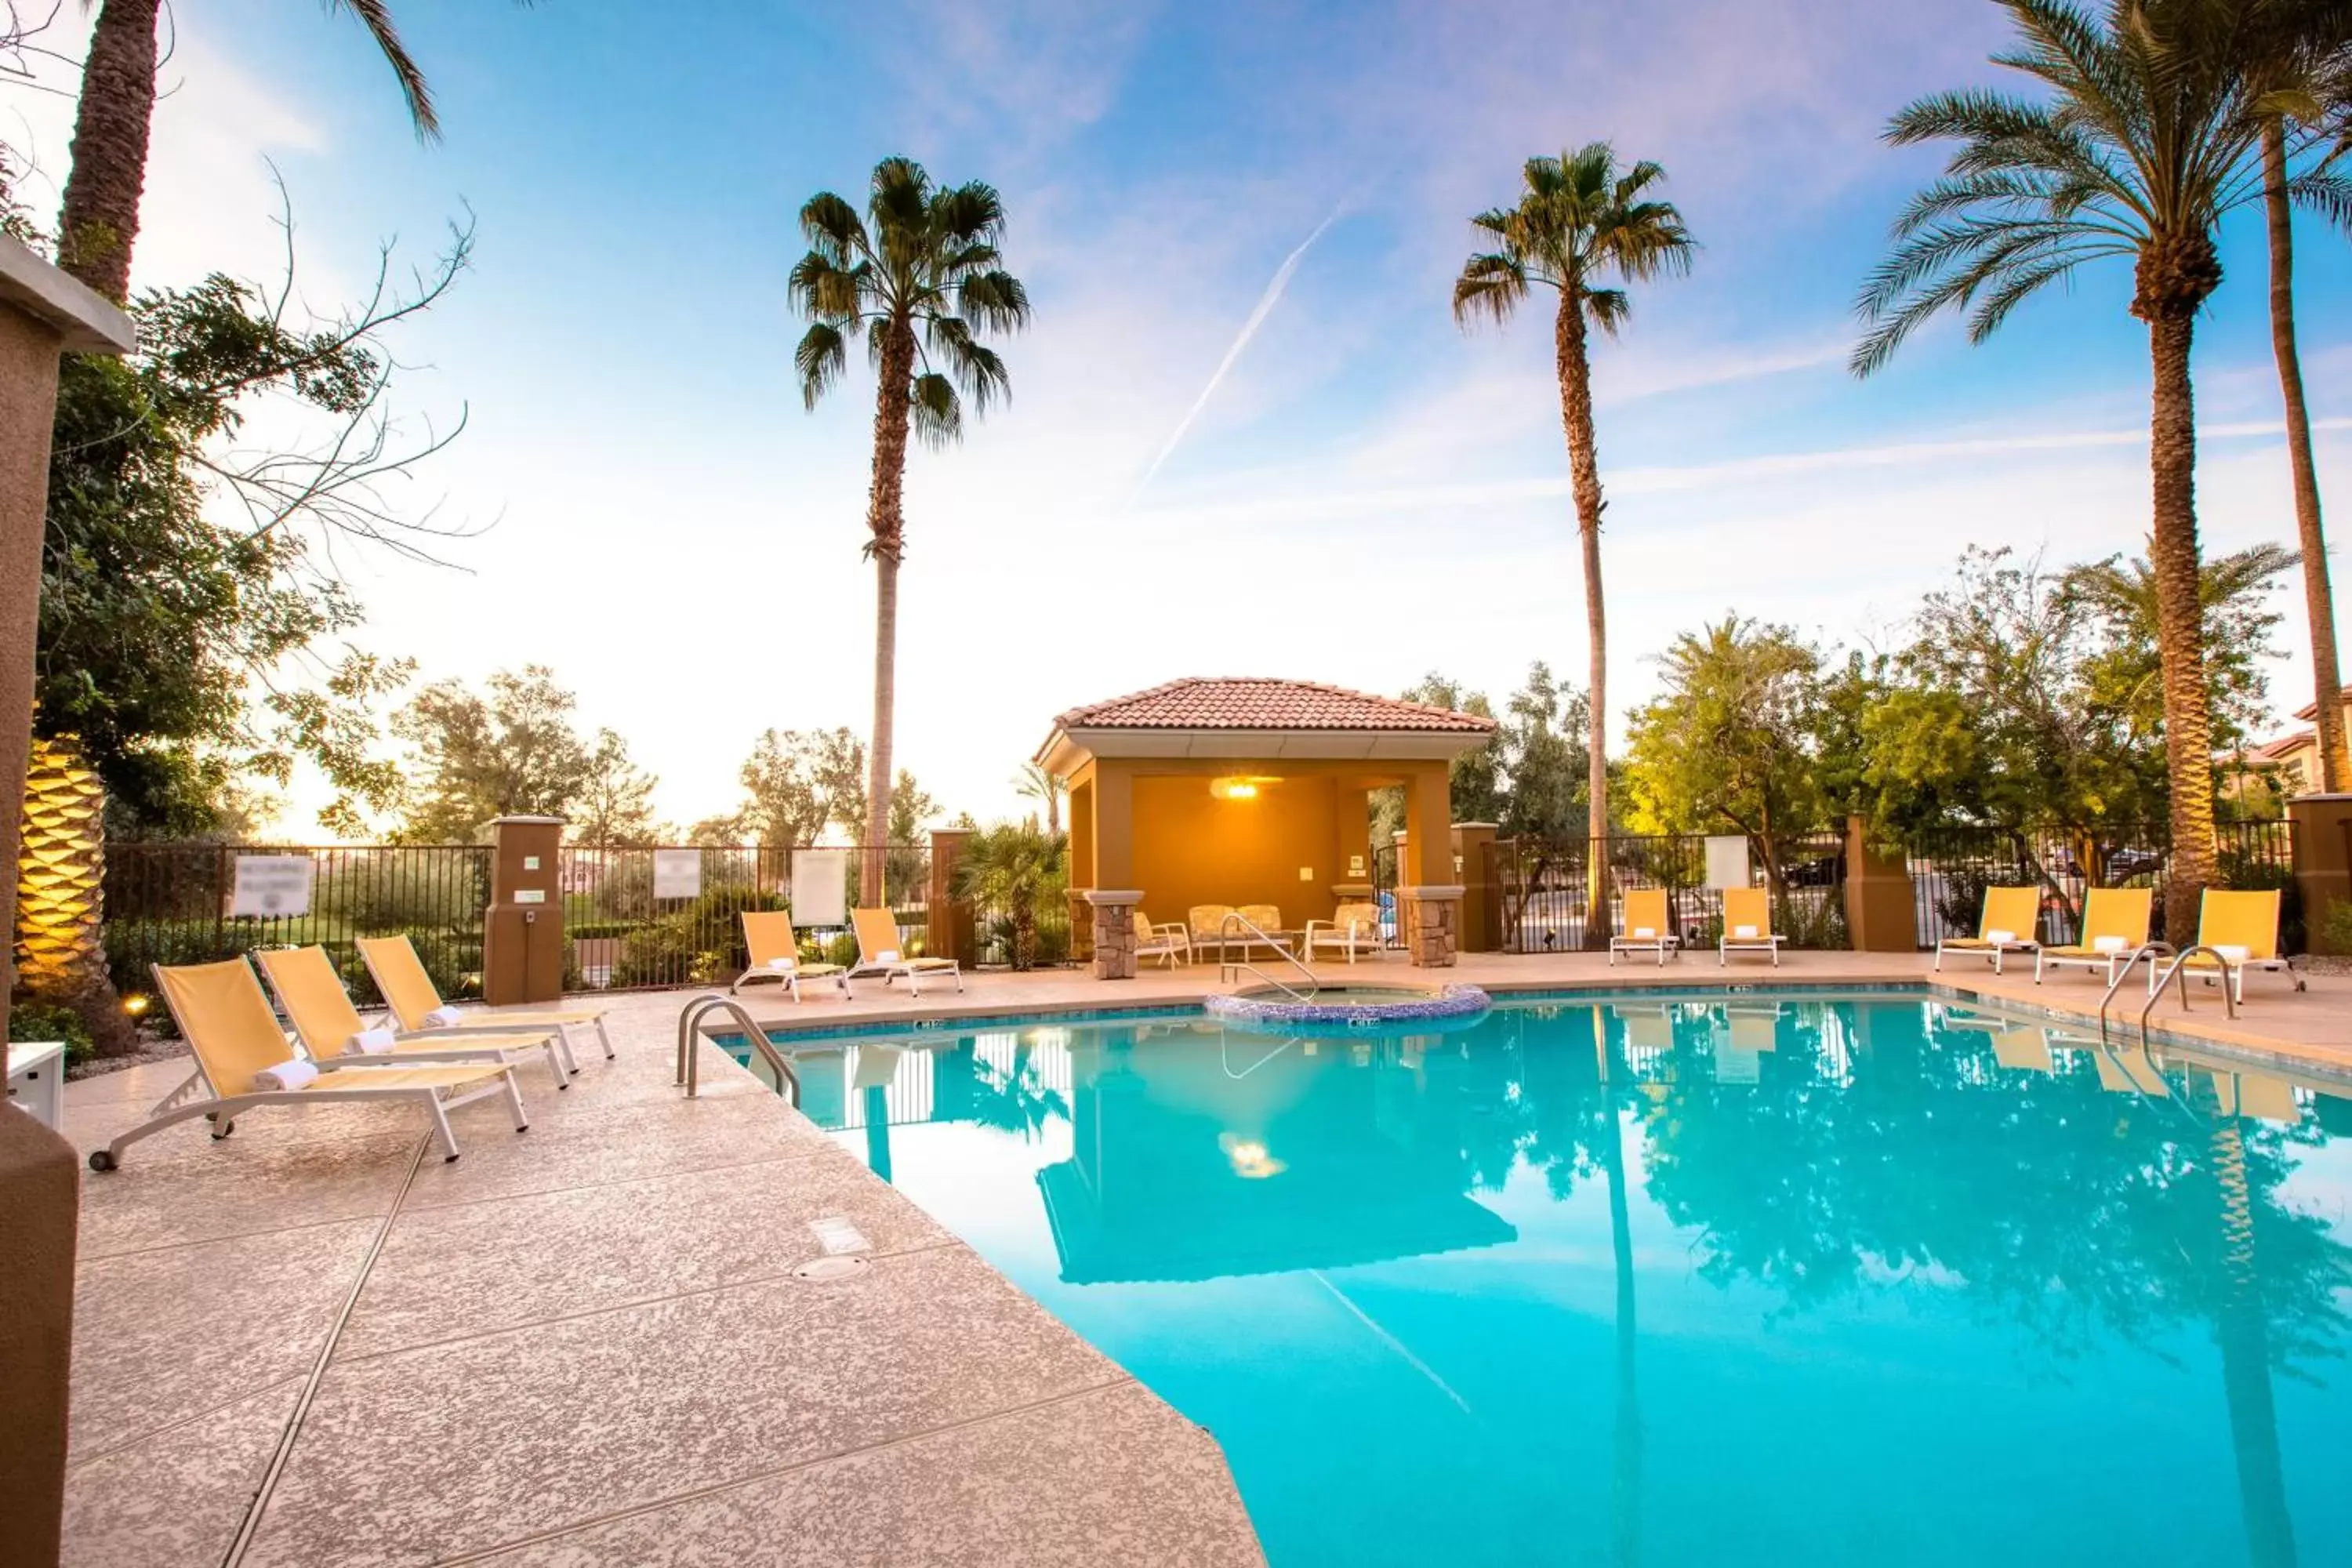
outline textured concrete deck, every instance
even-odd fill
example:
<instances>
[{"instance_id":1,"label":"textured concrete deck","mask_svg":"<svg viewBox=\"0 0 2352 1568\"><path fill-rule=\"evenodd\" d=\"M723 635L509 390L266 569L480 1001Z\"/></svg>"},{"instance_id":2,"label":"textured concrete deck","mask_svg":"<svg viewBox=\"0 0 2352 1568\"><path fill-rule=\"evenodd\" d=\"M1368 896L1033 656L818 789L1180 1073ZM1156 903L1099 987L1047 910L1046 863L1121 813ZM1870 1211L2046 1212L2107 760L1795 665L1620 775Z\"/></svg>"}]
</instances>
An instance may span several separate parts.
<instances>
[{"instance_id":1,"label":"textured concrete deck","mask_svg":"<svg viewBox=\"0 0 2352 1568\"><path fill-rule=\"evenodd\" d=\"M84 1177L66 1551L68 1563L318 1565L484 1561L520 1564L1261 1562L1217 1445L1066 1329L717 1050L704 1047L702 1100L687 1103L669 1084L677 995L622 998L614 1063L590 1057L575 1087L558 1095L537 1063L520 1072L534 1123L519 1137L488 1101L453 1115L466 1153L452 1165L429 1153L417 1111L348 1105L249 1113L217 1144L194 1121L131 1148L119 1173ZM85 1152L136 1121L185 1070L164 1062L69 1085L68 1134ZM871 1241L867 1268L845 1282L803 1282L792 1271L822 1252L809 1220L845 1215Z\"/></svg>"},{"instance_id":2,"label":"textured concrete deck","mask_svg":"<svg viewBox=\"0 0 2352 1568\"><path fill-rule=\"evenodd\" d=\"M712 1047L700 1047L704 1099L688 1103L669 1083L678 994L615 998L616 1062L587 1058L582 1079L559 1095L535 1063L520 1073L534 1126L517 1137L490 1101L455 1114L466 1157L451 1165L431 1157L415 1111L349 1105L251 1113L219 1144L191 1122L131 1148L120 1173L84 1179L66 1560L73 1563L378 1564L487 1561L507 1565L782 1563L1255 1563L1260 1553L1215 1442L1138 1385ZM1580 956L1471 957L1449 976L1508 990L1937 981L1962 994L2064 1011L2093 1027L2102 984L2078 970L2041 986L1972 960L1936 977L1916 956L1796 952L1776 969L1696 954L1663 967ZM768 988L749 994L760 1019L807 1026L1189 1002L1217 984L1213 965L1106 984L1072 973L974 977L967 991L819 993L797 1007ZM2259 975L2235 1025L2206 988L2185 1018L2168 998L2158 1026L2274 1060L2352 1070L2352 977L2315 977L2306 994ZM68 1135L85 1152L136 1121L185 1070L165 1062L68 1085ZM822 1250L807 1222L842 1215L871 1241L870 1266L848 1282L809 1283L792 1272ZM1412 973L1394 963L1322 966L1328 978L1401 982Z\"/></svg>"}]
</instances>

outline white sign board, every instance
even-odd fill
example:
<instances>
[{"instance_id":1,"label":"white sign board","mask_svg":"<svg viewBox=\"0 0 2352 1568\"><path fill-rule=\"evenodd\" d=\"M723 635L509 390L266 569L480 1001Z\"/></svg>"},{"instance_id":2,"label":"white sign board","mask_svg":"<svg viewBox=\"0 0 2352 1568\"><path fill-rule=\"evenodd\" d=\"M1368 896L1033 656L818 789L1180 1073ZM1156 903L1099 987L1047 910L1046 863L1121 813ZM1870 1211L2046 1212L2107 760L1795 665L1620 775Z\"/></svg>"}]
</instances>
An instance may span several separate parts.
<instances>
[{"instance_id":1,"label":"white sign board","mask_svg":"<svg viewBox=\"0 0 2352 1568\"><path fill-rule=\"evenodd\" d=\"M657 900L693 899L700 896L702 855L698 849L657 849L653 852L653 897Z\"/></svg>"},{"instance_id":2,"label":"white sign board","mask_svg":"<svg viewBox=\"0 0 2352 1568\"><path fill-rule=\"evenodd\" d=\"M1745 888L1751 885L1748 842L1744 835L1709 836L1706 841L1706 882L1711 889Z\"/></svg>"},{"instance_id":3,"label":"white sign board","mask_svg":"<svg viewBox=\"0 0 2352 1568\"><path fill-rule=\"evenodd\" d=\"M304 916L310 912L314 870L313 861L309 855L245 855L235 858L229 914L234 918L285 918Z\"/></svg>"},{"instance_id":4,"label":"white sign board","mask_svg":"<svg viewBox=\"0 0 2352 1568\"><path fill-rule=\"evenodd\" d=\"M792 859L789 900L793 923L799 928L833 927L846 925L845 888L849 851L838 849L805 849L795 852Z\"/></svg>"}]
</instances>

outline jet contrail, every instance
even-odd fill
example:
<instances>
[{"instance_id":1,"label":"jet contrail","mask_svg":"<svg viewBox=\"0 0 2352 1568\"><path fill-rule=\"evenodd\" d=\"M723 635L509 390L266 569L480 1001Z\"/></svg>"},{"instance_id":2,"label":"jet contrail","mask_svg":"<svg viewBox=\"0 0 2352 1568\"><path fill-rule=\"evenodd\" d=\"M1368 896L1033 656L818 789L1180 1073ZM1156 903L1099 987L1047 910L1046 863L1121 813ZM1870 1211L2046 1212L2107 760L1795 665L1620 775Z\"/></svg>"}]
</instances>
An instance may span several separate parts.
<instances>
[{"instance_id":1,"label":"jet contrail","mask_svg":"<svg viewBox=\"0 0 2352 1568\"><path fill-rule=\"evenodd\" d=\"M1341 214L1336 207L1281 263L1214 372L1137 484L1128 504L1130 510L1179 444L1282 297L1290 279L1304 255Z\"/></svg>"}]
</instances>

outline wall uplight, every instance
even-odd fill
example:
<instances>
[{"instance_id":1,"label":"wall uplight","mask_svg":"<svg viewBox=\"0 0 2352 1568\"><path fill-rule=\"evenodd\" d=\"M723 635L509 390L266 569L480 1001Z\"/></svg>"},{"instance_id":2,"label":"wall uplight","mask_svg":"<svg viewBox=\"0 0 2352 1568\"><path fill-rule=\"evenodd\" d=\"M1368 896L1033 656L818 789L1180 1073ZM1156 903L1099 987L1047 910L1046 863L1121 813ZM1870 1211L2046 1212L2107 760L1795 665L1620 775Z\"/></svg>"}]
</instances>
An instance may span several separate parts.
<instances>
[{"instance_id":1,"label":"wall uplight","mask_svg":"<svg viewBox=\"0 0 2352 1568\"><path fill-rule=\"evenodd\" d=\"M1224 800L1250 800L1257 797L1262 785L1281 782L1276 778L1255 775L1235 775L1214 778L1210 782L1210 792L1213 797Z\"/></svg>"}]
</instances>

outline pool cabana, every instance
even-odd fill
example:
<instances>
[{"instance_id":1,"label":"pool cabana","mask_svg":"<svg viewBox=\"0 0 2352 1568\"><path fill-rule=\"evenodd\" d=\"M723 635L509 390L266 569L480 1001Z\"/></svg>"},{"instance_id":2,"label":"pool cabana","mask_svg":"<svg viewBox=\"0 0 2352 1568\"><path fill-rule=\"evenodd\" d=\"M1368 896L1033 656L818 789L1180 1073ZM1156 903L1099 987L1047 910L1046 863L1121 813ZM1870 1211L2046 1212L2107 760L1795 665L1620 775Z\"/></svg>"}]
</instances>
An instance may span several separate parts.
<instances>
[{"instance_id":1,"label":"pool cabana","mask_svg":"<svg viewBox=\"0 0 2352 1568\"><path fill-rule=\"evenodd\" d=\"M1451 966L1458 951L1463 886L1454 878L1449 780L1451 760L1488 742L1493 720L1310 682L1254 678L1192 679L1063 712L1034 760L1068 784L1074 942L1103 979L1135 974L1133 913L1141 907L1154 921L1182 921L1194 905L1275 904L1289 931L1331 916L1339 901L1371 897L1374 867L1367 795L1375 788L1402 787L1406 808L1395 891L1405 948L1416 966Z\"/></svg>"}]
</instances>

